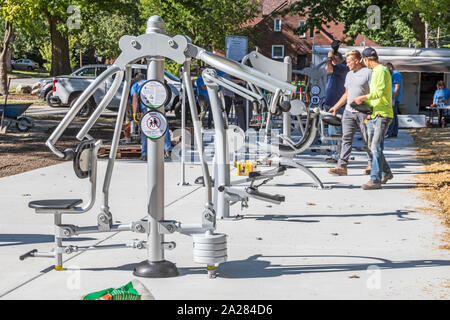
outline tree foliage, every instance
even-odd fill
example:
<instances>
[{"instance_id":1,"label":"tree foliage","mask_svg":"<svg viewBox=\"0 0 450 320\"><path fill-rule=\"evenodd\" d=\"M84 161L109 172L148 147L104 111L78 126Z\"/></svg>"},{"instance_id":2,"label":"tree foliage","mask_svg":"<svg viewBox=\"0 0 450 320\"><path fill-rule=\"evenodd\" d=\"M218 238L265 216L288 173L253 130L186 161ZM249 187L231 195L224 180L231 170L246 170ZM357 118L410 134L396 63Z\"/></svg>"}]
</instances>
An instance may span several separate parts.
<instances>
[{"instance_id":1,"label":"tree foliage","mask_svg":"<svg viewBox=\"0 0 450 320\"><path fill-rule=\"evenodd\" d=\"M341 1L327 0L300 0L291 3L287 8L274 13L274 15L293 15L297 14L309 17L301 31L314 28L318 30L324 25L340 22L345 26L344 33L347 37L343 41L351 45L358 34L363 35L382 45L400 46L406 44L410 41L423 44L424 38L424 21L431 22L432 27L442 26L448 26L448 6L448 0L345 0ZM374 5L380 8L380 25L376 27L367 23L373 13L367 9Z\"/></svg>"},{"instance_id":2,"label":"tree foliage","mask_svg":"<svg viewBox=\"0 0 450 320\"><path fill-rule=\"evenodd\" d=\"M258 12L258 1L252 0L205 0L201 1L183 0L140 0L140 6L141 16L146 20L153 15L158 15L162 17L165 23L166 33L173 35L179 34L186 35L197 45L211 50L225 48L225 39L227 35L243 35L248 30L245 26L246 23L254 18Z\"/></svg>"}]
</instances>

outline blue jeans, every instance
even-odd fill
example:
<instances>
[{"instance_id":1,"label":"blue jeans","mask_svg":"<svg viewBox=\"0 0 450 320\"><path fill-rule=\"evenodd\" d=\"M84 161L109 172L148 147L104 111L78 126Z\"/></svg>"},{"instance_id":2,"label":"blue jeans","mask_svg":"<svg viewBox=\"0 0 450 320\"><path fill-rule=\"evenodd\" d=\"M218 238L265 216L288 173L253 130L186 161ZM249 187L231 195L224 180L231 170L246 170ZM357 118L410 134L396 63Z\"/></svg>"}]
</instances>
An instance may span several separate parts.
<instances>
[{"instance_id":1,"label":"blue jeans","mask_svg":"<svg viewBox=\"0 0 450 320\"><path fill-rule=\"evenodd\" d=\"M367 125L368 131L368 144L372 153L373 157L372 162L371 181L377 183L381 183L381 177L391 173L391 170L386 160L383 152L384 148L384 138L391 122L392 122L392 118L387 118L378 116L374 119L370 120Z\"/></svg>"},{"instance_id":2,"label":"blue jeans","mask_svg":"<svg viewBox=\"0 0 450 320\"><path fill-rule=\"evenodd\" d=\"M387 136L390 137L396 137L398 134L398 115L399 103L398 101L393 103L393 115L394 113L393 119L389 128L387 132Z\"/></svg>"}]
</instances>

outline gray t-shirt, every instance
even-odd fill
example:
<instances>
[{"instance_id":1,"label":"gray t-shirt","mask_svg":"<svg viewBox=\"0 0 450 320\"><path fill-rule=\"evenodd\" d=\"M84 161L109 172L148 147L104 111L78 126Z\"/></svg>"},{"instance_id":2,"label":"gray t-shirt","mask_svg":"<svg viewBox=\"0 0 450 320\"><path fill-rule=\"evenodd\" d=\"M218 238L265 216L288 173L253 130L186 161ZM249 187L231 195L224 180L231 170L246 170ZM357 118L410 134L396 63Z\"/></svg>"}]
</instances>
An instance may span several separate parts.
<instances>
[{"instance_id":1,"label":"gray t-shirt","mask_svg":"<svg viewBox=\"0 0 450 320\"><path fill-rule=\"evenodd\" d=\"M351 70L347 73L344 86L347 90L347 103L345 109L352 112L358 112L354 109L349 105L355 98L359 96L368 94L370 91L370 82L372 70L364 67L356 71Z\"/></svg>"}]
</instances>

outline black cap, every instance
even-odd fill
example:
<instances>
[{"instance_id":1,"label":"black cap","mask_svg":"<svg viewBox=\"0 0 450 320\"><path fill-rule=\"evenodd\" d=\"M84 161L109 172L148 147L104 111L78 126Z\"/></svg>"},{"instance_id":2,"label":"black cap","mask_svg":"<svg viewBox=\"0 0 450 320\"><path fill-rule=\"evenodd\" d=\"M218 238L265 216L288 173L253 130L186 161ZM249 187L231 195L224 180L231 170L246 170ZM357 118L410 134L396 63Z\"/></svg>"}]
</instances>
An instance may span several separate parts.
<instances>
[{"instance_id":1,"label":"black cap","mask_svg":"<svg viewBox=\"0 0 450 320\"><path fill-rule=\"evenodd\" d=\"M378 57L377 52L372 47L368 47L364 49L362 53L362 57L364 58L373 57Z\"/></svg>"}]
</instances>

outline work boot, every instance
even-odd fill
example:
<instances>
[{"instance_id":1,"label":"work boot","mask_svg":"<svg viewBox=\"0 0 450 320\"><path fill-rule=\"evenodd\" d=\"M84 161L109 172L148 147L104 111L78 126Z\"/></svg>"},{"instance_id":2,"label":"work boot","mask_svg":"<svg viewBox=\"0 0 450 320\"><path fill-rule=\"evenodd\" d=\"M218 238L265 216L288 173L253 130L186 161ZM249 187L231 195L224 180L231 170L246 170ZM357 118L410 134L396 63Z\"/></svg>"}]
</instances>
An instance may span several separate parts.
<instances>
[{"instance_id":1,"label":"work boot","mask_svg":"<svg viewBox=\"0 0 450 320\"><path fill-rule=\"evenodd\" d=\"M381 184L386 184L388 180L394 179L393 178L393 174L391 173L388 174L383 176L381 180Z\"/></svg>"},{"instance_id":2,"label":"work boot","mask_svg":"<svg viewBox=\"0 0 450 320\"><path fill-rule=\"evenodd\" d=\"M370 165L366 166L366 167L363 172L364 172L365 175L370 175L371 173L372 167Z\"/></svg>"},{"instance_id":3,"label":"work boot","mask_svg":"<svg viewBox=\"0 0 450 320\"><path fill-rule=\"evenodd\" d=\"M373 190L380 189L382 188L381 183L374 182L371 180L365 184L364 184L360 187L364 190Z\"/></svg>"},{"instance_id":4,"label":"work boot","mask_svg":"<svg viewBox=\"0 0 450 320\"><path fill-rule=\"evenodd\" d=\"M339 166L337 166L333 168L329 169L328 173L332 175L342 176L346 176L347 174L347 166L343 165Z\"/></svg>"}]
</instances>

